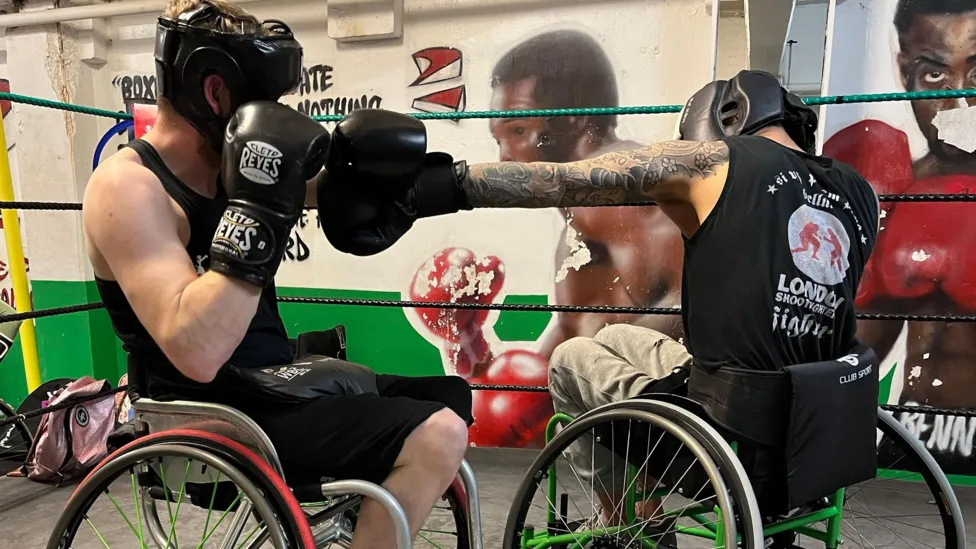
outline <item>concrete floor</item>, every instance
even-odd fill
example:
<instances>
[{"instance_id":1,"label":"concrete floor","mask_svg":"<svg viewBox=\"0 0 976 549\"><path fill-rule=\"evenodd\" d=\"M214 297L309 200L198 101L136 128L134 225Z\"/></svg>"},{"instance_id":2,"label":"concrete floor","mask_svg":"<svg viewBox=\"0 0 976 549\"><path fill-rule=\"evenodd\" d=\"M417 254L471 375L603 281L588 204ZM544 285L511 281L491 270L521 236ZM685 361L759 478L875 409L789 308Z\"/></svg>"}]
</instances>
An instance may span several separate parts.
<instances>
[{"instance_id":1,"label":"concrete floor","mask_svg":"<svg viewBox=\"0 0 976 549\"><path fill-rule=\"evenodd\" d=\"M44 547L65 502L71 494L73 487L56 488L35 483L24 479L0 478L0 547L12 549ZM482 518L486 549L501 548L501 538L516 487L535 454L531 451L472 449L468 457L478 477L482 506ZM860 500L874 512L887 517L903 517L934 512L923 485L882 481L877 490L862 492ZM893 534L886 528L876 528L869 519L857 528L864 539L851 537L844 547L938 547L940 542L923 534ZM106 542L100 542L97 537L89 535L86 543L74 545L78 549L92 547L130 547L138 545L125 523L115 514L114 520L97 520L101 513L114 513L109 503L103 502L101 511L90 515ZM957 488L957 494L968 522L976 525L976 488ZM126 474L125 482L112 489L121 507L133 510L131 492ZM929 519L912 519L912 524L941 529L940 524ZM198 547L200 529L196 528L197 538L193 540L180 538L180 546ZM184 516L194 510L190 505L179 511L181 529L185 520L203 520ZM439 514L434 520L439 526L451 523L447 514ZM708 546L695 542L685 542L682 536L678 543L683 548ZM445 547L451 545L421 543L415 547ZM219 532L205 546L213 546ZM969 535L969 543L976 543L976 537ZM819 546L806 541L802 547ZM227 526L222 524L217 532Z\"/></svg>"}]
</instances>

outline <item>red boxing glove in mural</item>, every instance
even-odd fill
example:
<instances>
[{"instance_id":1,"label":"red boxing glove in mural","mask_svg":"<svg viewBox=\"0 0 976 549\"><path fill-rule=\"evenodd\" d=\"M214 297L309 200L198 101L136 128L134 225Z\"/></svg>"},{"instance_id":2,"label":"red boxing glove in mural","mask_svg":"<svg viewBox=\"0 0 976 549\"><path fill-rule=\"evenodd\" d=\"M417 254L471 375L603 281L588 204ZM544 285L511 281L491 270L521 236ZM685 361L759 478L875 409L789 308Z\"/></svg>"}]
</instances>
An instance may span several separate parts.
<instances>
[{"instance_id":1,"label":"red boxing glove in mural","mask_svg":"<svg viewBox=\"0 0 976 549\"><path fill-rule=\"evenodd\" d=\"M463 248L446 248L425 262L415 273L411 286L410 300L426 302L491 303L499 293L504 282L504 266L497 257L489 256L480 259L470 250ZM485 368L492 359L490 347L484 336L483 327L490 311L482 310L419 308L413 309L430 331L444 342L444 346L453 369L460 376L469 378Z\"/></svg>"},{"instance_id":2,"label":"red boxing glove in mural","mask_svg":"<svg viewBox=\"0 0 976 549\"><path fill-rule=\"evenodd\" d=\"M823 155L850 164L870 182L878 194L902 194L913 182L912 159L907 136L904 132L878 120L862 120L837 132L826 141L823 148Z\"/></svg>"},{"instance_id":3,"label":"red boxing glove in mural","mask_svg":"<svg viewBox=\"0 0 976 549\"><path fill-rule=\"evenodd\" d=\"M976 241L976 218L967 203L905 202L893 209L886 224L884 245L876 252L880 286L886 294L898 298L919 298L935 292L939 289L960 306L960 310L976 311L976 287L971 282L976 275L976 253L972 252L972 242ZM976 191L976 176L950 175L922 179L907 189L907 194L968 194Z\"/></svg>"},{"instance_id":4,"label":"red boxing glove in mural","mask_svg":"<svg viewBox=\"0 0 976 549\"><path fill-rule=\"evenodd\" d=\"M552 402L548 392L474 390L473 395L473 411L474 422L469 433L469 441L476 446L525 448L530 447L541 448L544 444L546 426L554 413ZM468 380L474 384L511 385L548 387L547 359L536 352L516 349L504 352L495 359L483 375Z\"/></svg>"},{"instance_id":5,"label":"red boxing glove in mural","mask_svg":"<svg viewBox=\"0 0 976 549\"><path fill-rule=\"evenodd\" d=\"M914 181L911 153L907 136L904 132L878 120L862 120L837 132L826 141L823 148L823 155L842 161L854 167L869 181L878 194L903 194ZM856 304L864 307L884 291L878 274L879 252L875 252L865 267L856 297ZM882 202L881 209L884 218L895 208L895 202ZM883 231L879 233L876 249L881 250L890 231ZM882 226L888 225L882 218Z\"/></svg>"}]
</instances>

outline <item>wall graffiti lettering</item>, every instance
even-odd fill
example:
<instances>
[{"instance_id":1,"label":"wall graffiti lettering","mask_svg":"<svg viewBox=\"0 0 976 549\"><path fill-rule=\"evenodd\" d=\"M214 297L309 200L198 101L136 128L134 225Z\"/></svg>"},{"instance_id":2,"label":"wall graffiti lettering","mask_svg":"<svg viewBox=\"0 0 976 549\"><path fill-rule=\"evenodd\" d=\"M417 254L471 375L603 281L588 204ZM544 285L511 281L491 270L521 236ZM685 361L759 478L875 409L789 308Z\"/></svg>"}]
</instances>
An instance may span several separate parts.
<instances>
[{"instance_id":1,"label":"wall graffiti lettering","mask_svg":"<svg viewBox=\"0 0 976 549\"><path fill-rule=\"evenodd\" d=\"M382 107L383 97L373 94L363 94L359 96L314 98L308 96L326 93L335 86L335 72L332 66L324 64L317 64L303 67L301 80L297 92L298 96L303 98L293 105L298 111L310 116L335 115L345 115L357 109ZM119 90L122 100L128 105L134 103L154 103L156 99L156 75L134 74L116 75L112 81L112 85Z\"/></svg>"},{"instance_id":2,"label":"wall graffiti lettering","mask_svg":"<svg viewBox=\"0 0 976 549\"><path fill-rule=\"evenodd\" d=\"M14 292L12 288L2 288L0 291L0 301L2 301L13 308L16 308ZM10 272L7 263L1 260L0 261L0 282L4 281L10 276ZM30 272L29 258L24 257L26 272ZM33 303L32 296L32 290L30 290L29 295L31 303ZM3 228L2 221L0 221L0 231Z\"/></svg>"},{"instance_id":3,"label":"wall graffiti lettering","mask_svg":"<svg viewBox=\"0 0 976 549\"><path fill-rule=\"evenodd\" d=\"M320 100L314 100L306 99L299 102L295 107L298 111L310 116L335 115L345 115L355 110L366 108L376 109L381 108L382 98L376 95L369 96L365 94L360 97L325 98Z\"/></svg>"},{"instance_id":4,"label":"wall graffiti lettering","mask_svg":"<svg viewBox=\"0 0 976 549\"><path fill-rule=\"evenodd\" d=\"M939 415L903 412L899 415L899 420L911 434L918 438L926 448L935 454L958 456L968 458L973 455L974 447L974 435L976 435L976 418L945 415Z\"/></svg>"},{"instance_id":5,"label":"wall graffiti lettering","mask_svg":"<svg viewBox=\"0 0 976 549\"><path fill-rule=\"evenodd\" d=\"M334 87L336 83L334 69L331 65L319 64L303 68L302 80L297 93L302 98L293 105L298 111L310 116L337 115L343 116L355 110L366 108L381 108L383 100L381 96L373 94L363 94L359 96L313 98L308 96L326 93Z\"/></svg>"},{"instance_id":6,"label":"wall graffiti lettering","mask_svg":"<svg viewBox=\"0 0 976 549\"><path fill-rule=\"evenodd\" d=\"M463 75L463 53L455 48L442 46L426 48L413 53L411 57L418 72L418 77L407 87L412 87L443 82L459 78ZM457 112L463 112L466 105L466 86L463 84L429 93L414 98L410 107L418 111L432 113ZM458 123L458 119L451 122Z\"/></svg>"},{"instance_id":7,"label":"wall graffiti lettering","mask_svg":"<svg viewBox=\"0 0 976 549\"><path fill-rule=\"evenodd\" d=\"M301 84L299 86L298 92L300 96L304 96L314 93L323 93L334 86L332 81L333 75L333 67L325 64L318 64L307 67L303 67Z\"/></svg>"},{"instance_id":8,"label":"wall graffiti lettering","mask_svg":"<svg viewBox=\"0 0 976 549\"><path fill-rule=\"evenodd\" d=\"M121 75L114 77L111 84L119 90L123 101L144 100L155 101L156 97L156 75L132 74L134 75Z\"/></svg>"},{"instance_id":9,"label":"wall graffiti lettering","mask_svg":"<svg viewBox=\"0 0 976 549\"><path fill-rule=\"evenodd\" d=\"M318 211L304 211L296 224L292 229L285 250L284 261L290 261L303 262L308 260L311 254L311 250L305 241L302 235L311 222L310 217L314 215L316 223L316 229L320 229L320 221L318 217Z\"/></svg>"},{"instance_id":10,"label":"wall graffiti lettering","mask_svg":"<svg viewBox=\"0 0 976 549\"><path fill-rule=\"evenodd\" d=\"M16 309L15 297L13 289L4 288L0 290L0 301L2 301L8 305L12 308ZM33 307L33 295L31 290L29 293L29 299Z\"/></svg>"}]
</instances>

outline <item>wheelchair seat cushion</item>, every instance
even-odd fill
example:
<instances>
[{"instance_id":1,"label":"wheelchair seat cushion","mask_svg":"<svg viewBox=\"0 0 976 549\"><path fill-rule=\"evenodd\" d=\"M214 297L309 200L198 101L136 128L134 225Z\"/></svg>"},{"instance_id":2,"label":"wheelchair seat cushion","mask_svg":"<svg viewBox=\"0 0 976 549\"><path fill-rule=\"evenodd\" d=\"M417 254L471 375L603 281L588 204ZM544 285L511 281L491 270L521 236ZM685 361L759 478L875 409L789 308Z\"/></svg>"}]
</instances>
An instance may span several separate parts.
<instances>
[{"instance_id":1,"label":"wheelchair seat cushion","mask_svg":"<svg viewBox=\"0 0 976 549\"><path fill-rule=\"evenodd\" d=\"M235 385L241 390L273 401L290 402L304 402L323 396L377 394L376 373L364 366L330 357L315 355L309 355L298 359L289 365L260 368L240 368L230 365L226 367L229 374L236 379Z\"/></svg>"}]
</instances>

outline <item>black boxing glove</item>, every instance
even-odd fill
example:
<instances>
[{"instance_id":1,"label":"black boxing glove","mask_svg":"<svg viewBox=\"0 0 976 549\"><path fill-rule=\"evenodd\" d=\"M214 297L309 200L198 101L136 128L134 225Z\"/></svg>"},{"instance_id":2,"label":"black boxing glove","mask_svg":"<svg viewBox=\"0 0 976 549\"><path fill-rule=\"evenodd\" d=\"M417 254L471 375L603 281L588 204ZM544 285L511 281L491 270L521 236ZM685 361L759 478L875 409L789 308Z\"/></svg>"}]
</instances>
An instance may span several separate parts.
<instances>
[{"instance_id":1,"label":"black boxing glove","mask_svg":"<svg viewBox=\"0 0 976 549\"><path fill-rule=\"evenodd\" d=\"M459 184L468 171L464 162L454 162L450 155L443 153L426 153L427 139L425 125L415 118L404 114L378 109L361 109L353 112L338 123L334 131L326 168L317 181L317 200L322 229L330 243L339 251L362 256L376 254L390 247L410 229L416 219L447 214L471 208Z\"/></svg>"},{"instance_id":2,"label":"black boxing glove","mask_svg":"<svg viewBox=\"0 0 976 549\"><path fill-rule=\"evenodd\" d=\"M306 193L306 183L323 167L330 140L329 133L321 124L283 104L267 101L256 101L240 107L228 123L225 135L221 174L228 197L228 204L212 241L210 269L264 288L272 281L283 257L289 233L301 214Z\"/></svg>"}]
</instances>

